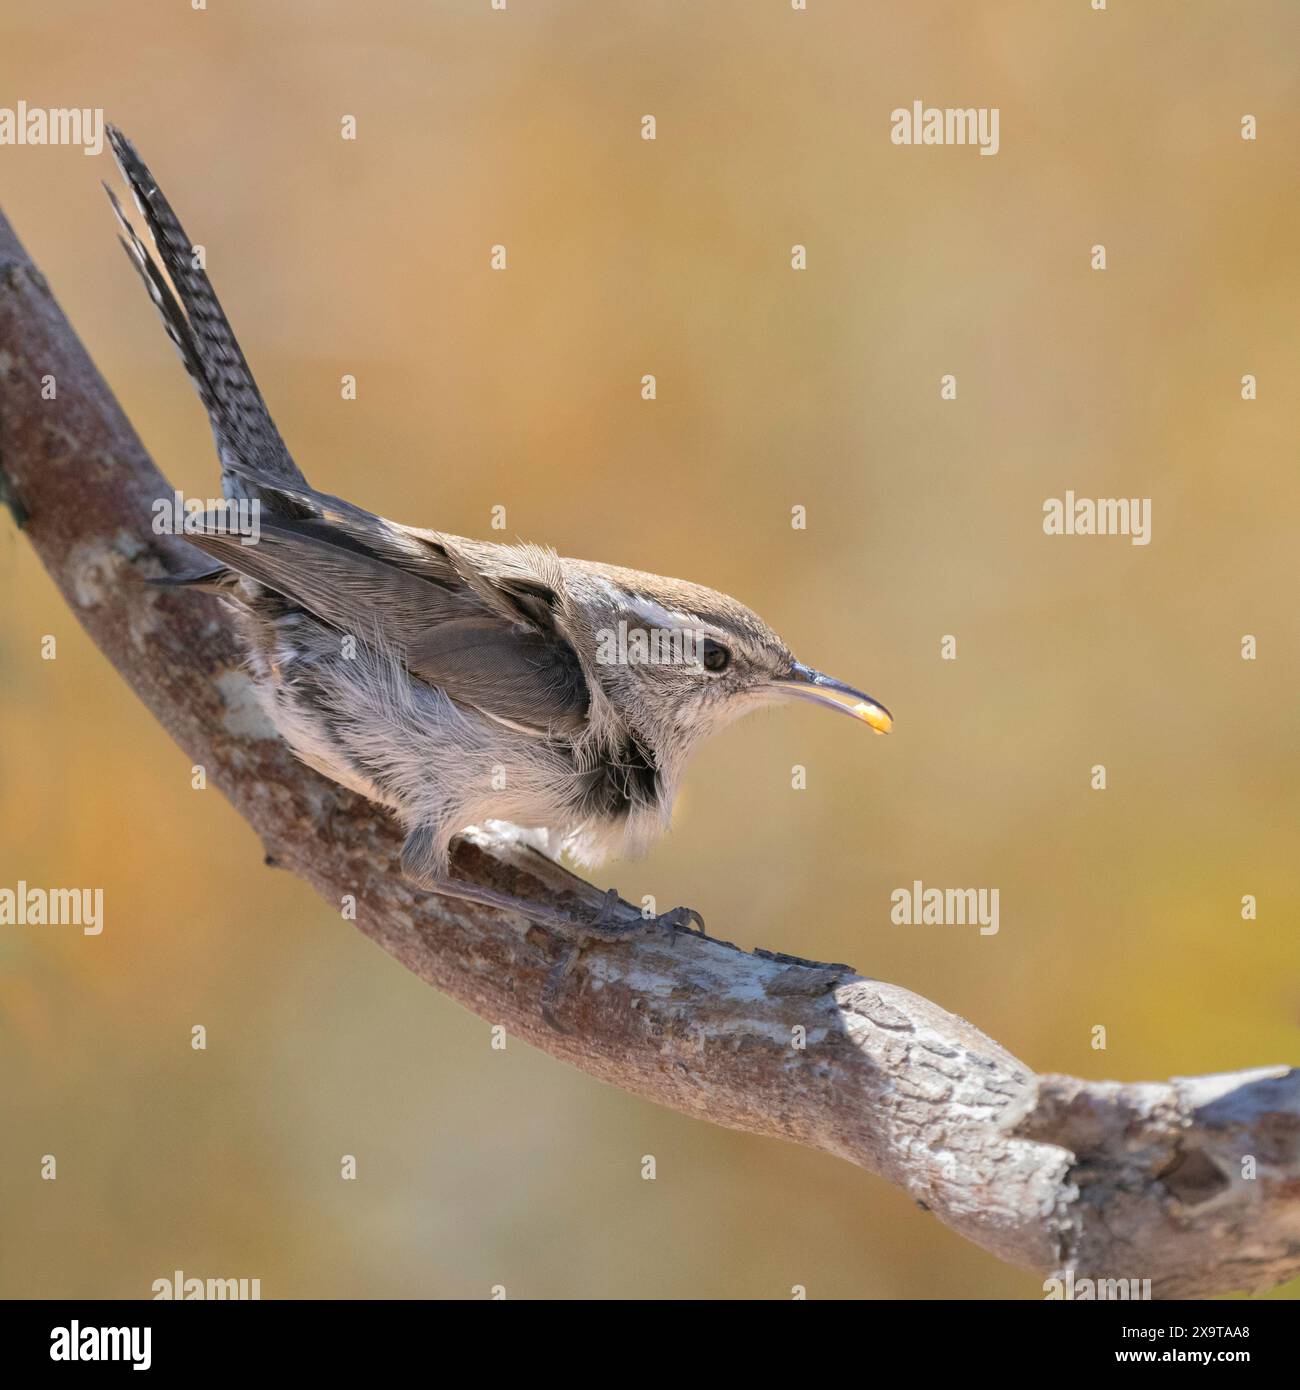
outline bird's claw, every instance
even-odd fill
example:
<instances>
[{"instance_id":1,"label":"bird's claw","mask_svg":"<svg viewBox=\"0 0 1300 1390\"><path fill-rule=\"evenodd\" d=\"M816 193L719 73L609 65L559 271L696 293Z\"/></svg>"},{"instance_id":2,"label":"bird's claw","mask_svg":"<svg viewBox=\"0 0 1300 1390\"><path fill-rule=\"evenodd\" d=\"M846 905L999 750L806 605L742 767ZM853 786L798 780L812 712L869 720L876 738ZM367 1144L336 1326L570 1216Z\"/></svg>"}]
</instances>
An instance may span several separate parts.
<instances>
[{"instance_id":1,"label":"bird's claw","mask_svg":"<svg viewBox=\"0 0 1300 1390\"><path fill-rule=\"evenodd\" d=\"M616 889L606 891L603 902L592 918L583 921L582 926L594 934L613 939L626 937L657 930L669 931L688 930L704 934L704 919L698 911L680 906L658 915L642 914L635 920L620 919L618 912L622 902Z\"/></svg>"},{"instance_id":2,"label":"bird's claw","mask_svg":"<svg viewBox=\"0 0 1300 1390\"><path fill-rule=\"evenodd\" d=\"M653 918L647 919L648 924L653 924L665 929L691 931L701 935L705 935L705 923L701 914L696 910L680 906Z\"/></svg>"}]
</instances>

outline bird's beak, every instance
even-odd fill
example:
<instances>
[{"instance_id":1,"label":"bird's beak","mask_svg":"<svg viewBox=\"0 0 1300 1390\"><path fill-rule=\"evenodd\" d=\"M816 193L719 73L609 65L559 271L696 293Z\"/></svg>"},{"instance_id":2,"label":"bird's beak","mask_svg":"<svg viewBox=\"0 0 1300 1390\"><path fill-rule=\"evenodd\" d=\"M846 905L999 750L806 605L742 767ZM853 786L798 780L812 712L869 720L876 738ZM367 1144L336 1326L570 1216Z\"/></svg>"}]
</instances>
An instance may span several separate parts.
<instances>
[{"instance_id":1,"label":"bird's beak","mask_svg":"<svg viewBox=\"0 0 1300 1390\"><path fill-rule=\"evenodd\" d=\"M892 727L892 717L887 709L872 697L795 660L792 664L789 674L776 680L773 687L783 694L803 697L838 709L866 723L877 733L889 733Z\"/></svg>"}]
</instances>

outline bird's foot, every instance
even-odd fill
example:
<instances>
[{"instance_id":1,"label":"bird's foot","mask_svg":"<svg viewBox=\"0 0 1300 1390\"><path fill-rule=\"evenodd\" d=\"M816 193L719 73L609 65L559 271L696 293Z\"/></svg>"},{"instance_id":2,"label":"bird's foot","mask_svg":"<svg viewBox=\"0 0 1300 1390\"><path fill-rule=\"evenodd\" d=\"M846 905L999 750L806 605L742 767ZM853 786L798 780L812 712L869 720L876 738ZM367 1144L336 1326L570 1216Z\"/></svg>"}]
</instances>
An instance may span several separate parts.
<instances>
[{"instance_id":1,"label":"bird's foot","mask_svg":"<svg viewBox=\"0 0 1300 1390\"><path fill-rule=\"evenodd\" d=\"M682 905L648 920L660 928L671 930L683 930L702 936L706 935L704 919L698 911Z\"/></svg>"},{"instance_id":2,"label":"bird's foot","mask_svg":"<svg viewBox=\"0 0 1300 1390\"><path fill-rule=\"evenodd\" d=\"M593 915L574 914L566 933L609 941L625 940L659 931L693 930L692 924L698 924L698 934L704 935L704 920L699 912L681 906L659 915L640 914L632 918L620 915L619 908L625 906L616 889L606 891L603 902ZM549 973L541 996L541 1011L544 1019L559 1031L569 1031L554 1012L563 986L582 952L585 942L578 940L565 950Z\"/></svg>"},{"instance_id":3,"label":"bird's foot","mask_svg":"<svg viewBox=\"0 0 1300 1390\"><path fill-rule=\"evenodd\" d=\"M541 1004L544 1019L564 1032L553 1011L563 983L573 969L585 945L592 940L614 943L658 932L674 933L683 930L704 935L704 918L693 909L678 907L659 915L648 915L623 902L616 889L607 891L599 907L558 908L464 881L439 876L422 869L420 854L424 847L418 830L409 837L402 862L408 878L436 894L518 914L570 942L549 973L543 989Z\"/></svg>"},{"instance_id":4,"label":"bird's foot","mask_svg":"<svg viewBox=\"0 0 1300 1390\"><path fill-rule=\"evenodd\" d=\"M574 915L574 928L578 933L587 932L605 939L621 939L658 930L698 930L698 934L704 934L704 920L701 914L693 909L678 907L660 915L648 915L642 911L635 919L620 915L618 909L623 905L618 890L610 889L593 917Z\"/></svg>"}]
</instances>

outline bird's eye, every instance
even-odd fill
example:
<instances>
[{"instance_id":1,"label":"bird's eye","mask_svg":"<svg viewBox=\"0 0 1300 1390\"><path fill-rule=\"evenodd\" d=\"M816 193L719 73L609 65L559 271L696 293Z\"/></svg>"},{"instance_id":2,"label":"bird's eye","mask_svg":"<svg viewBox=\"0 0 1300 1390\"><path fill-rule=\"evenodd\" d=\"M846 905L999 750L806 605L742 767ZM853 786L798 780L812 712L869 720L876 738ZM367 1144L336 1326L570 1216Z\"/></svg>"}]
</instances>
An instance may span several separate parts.
<instances>
[{"instance_id":1,"label":"bird's eye","mask_svg":"<svg viewBox=\"0 0 1300 1390\"><path fill-rule=\"evenodd\" d=\"M731 661L731 653L726 647L710 638L705 638L703 644L702 664L706 670L715 673L725 670Z\"/></svg>"}]
</instances>

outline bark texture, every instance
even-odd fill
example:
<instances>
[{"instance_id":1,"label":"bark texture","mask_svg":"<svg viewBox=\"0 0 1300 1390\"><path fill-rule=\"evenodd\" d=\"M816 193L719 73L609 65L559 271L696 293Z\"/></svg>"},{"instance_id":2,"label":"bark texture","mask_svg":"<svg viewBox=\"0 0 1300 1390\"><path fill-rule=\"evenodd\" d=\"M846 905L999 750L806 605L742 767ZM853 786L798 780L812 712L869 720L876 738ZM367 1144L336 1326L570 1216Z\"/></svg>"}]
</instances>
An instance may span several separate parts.
<instances>
[{"instance_id":1,"label":"bark texture","mask_svg":"<svg viewBox=\"0 0 1300 1390\"><path fill-rule=\"evenodd\" d=\"M682 932L575 948L516 917L414 891L398 871L399 832L386 815L295 762L256 706L226 614L211 596L152 589L144 579L188 566L193 552L150 528L152 500L171 494L7 223L0 215L0 483L10 510L86 631L169 733L258 833L271 860L306 879L337 910L346 894L357 899L357 928L428 983L538 1048L622 1089L721 1125L790 1140L835 1154L901 1186L947 1225L1003 1260L1080 1280L1148 1279L1157 1298L1270 1287L1300 1271L1300 1072L1286 1068L1126 1086L1036 1074L966 1021L903 988L857 976L851 968L756 951ZM472 834L456 854L457 873L512 893L556 903L601 900L597 891L515 838ZM56 400L41 399L46 375L56 378ZM556 964L570 967L555 989Z\"/></svg>"}]
</instances>

